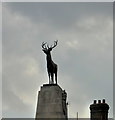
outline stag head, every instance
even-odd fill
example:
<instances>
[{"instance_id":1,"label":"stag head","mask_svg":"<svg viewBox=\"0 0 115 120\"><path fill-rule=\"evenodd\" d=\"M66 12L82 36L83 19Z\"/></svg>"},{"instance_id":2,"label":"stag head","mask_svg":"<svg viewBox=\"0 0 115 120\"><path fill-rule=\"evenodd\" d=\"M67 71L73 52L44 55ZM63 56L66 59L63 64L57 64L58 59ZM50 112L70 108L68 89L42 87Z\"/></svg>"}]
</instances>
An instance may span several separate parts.
<instances>
[{"instance_id":1,"label":"stag head","mask_svg":"<svg viewBox=\"0 0 115 120\"><path fill-rule=\"evenodd\" d=\"M58 40L56 40L55 42L54 40L54 45L49 46L46 42L43 42L42 45L42 50L43 50L45 54L49 54L50 52L50 50L51 52L53 48L57 46L57 44Z\"/></svg>"}]
</instances>

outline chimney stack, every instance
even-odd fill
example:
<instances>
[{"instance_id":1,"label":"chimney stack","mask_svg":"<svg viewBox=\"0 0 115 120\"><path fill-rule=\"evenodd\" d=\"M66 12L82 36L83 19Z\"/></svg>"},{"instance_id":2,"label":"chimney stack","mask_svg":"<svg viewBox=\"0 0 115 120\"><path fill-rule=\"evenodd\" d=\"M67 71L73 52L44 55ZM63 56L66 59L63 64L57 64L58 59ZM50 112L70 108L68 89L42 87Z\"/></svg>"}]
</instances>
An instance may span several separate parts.
<instances>
[{"instance_id":1,"label":"chimney stack","mask_svg":"<svg viewBox=\"0 0 115 120\"><path fill-rule=\"evenodd\" d=\"M93 120L108 120L108 114L109 106L106 102L105 104L105 99L103 99L101 103L101 100L98 100L98 104L96 100L94 100L94 103L90 105L90 119Z\"/></svg>"}]
</instances>

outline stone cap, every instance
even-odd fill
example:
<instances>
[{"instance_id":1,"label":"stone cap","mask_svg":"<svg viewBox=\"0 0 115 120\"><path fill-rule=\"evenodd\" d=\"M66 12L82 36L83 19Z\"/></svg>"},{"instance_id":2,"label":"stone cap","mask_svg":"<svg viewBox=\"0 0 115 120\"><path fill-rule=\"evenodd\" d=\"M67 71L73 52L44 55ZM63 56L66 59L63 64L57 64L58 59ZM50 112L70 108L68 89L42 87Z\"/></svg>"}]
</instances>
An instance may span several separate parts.
<instances>
[{"instance_id":1,"label":"stone cap","mask_svg":"<svg viewBox=\"0 0 115 120\"><path fill-rule=\"evenodd\" d=\"M47 87L57 87L62 90L62 88L57 84L43 84L41 87L41 89Z\"/></svg>"},{"instance_id":2,"label":"stone cap","mask_svg":"<svg viewBox=\"0 0 115 120\"><path fill-rule=\"evenodd\" d=\"M43 84L43 86L60 86L57 84Z\"/></svg>"}]
</instances>

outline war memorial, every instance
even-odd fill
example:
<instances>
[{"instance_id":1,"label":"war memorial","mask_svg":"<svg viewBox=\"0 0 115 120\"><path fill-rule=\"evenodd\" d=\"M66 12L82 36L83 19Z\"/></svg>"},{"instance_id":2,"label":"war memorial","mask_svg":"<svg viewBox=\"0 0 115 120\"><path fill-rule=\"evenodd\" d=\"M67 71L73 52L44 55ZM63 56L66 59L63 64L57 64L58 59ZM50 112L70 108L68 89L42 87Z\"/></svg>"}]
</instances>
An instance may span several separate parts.
<instances>
[{"instance_id":1,"label":"war memorial","mask_svg":"<svg viewBox=\"0 0 115 120\"><path fill-rule=\"evenodd\" d=\"M51 53L52 49L56 47L58 42L57 39L55 42L54 40L54 45L49 46L48 44L43 42L42 45L42 49L43 51L46 55L47 66L47 70L49 78L49 84L43 84L41 87L40 91L38 91L38 97L36 110L36 114L35 119L37 120L48 119L62 119L66 120L70 118L68 118L67 101L67 92L61 88L62 87L58 85L57 76L57 72L58 68L57 64L54 63L51 57ZM101 100L94 100L93 104L91 104L89 108L90 110L90 120L108 120L108 114L109 106L106 102L104 98L101 102ZM78 118L76 119L78 120Z\"/></svg>"}]
</instances>

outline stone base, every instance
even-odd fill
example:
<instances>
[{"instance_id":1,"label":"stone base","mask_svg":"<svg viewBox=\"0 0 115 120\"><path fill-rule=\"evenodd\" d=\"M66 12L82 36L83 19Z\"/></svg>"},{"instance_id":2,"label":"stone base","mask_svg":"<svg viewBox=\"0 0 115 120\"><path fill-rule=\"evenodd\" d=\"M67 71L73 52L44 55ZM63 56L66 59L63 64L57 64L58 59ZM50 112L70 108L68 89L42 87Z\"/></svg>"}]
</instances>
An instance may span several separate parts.
<instances>
[{"instance_id":1,"label":"stone base","mask_svg":"<svg viewBox=\"0 0 115 120\"><path fill-rule=\"evenodd\" d=\"M63 91L60 86L56 84L43 84L45 85L41 86L41 89L38 94L38 101L37 105L36 116L37 120L40 118L67 118L67 105L66 100L67 94L64 89Z\"/></svg>"}]
</instances>

